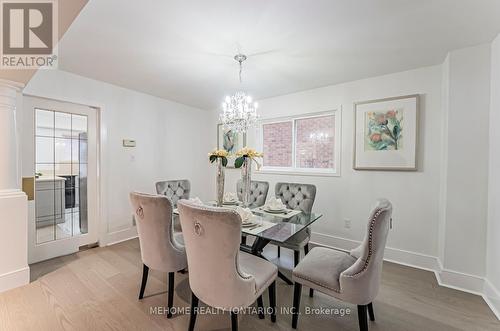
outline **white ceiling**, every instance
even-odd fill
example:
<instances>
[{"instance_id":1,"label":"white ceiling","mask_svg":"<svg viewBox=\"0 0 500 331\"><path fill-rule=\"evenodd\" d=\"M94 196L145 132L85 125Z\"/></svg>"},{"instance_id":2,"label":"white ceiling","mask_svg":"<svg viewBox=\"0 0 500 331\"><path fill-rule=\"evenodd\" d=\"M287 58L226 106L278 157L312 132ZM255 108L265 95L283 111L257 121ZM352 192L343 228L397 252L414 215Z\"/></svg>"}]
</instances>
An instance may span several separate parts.
<instances>
[{"instance_id":1,"label":"white ceiling","mask_svg":"<svg viewBox=\"0 0 500 331\"><path fill-rule=\"evenodd\" d=\"M250 57L244 64L243 78L245 90L258 99L394 72L441 63L448 51L491 41L500 30L500 0L494 0L201 0L150 0L134 1L112 0L90 0L60 43L60 69L205 109L218 108L224 96L238 89L237 64L232 57L239 49Z\"/></svg>"}]
</instances>

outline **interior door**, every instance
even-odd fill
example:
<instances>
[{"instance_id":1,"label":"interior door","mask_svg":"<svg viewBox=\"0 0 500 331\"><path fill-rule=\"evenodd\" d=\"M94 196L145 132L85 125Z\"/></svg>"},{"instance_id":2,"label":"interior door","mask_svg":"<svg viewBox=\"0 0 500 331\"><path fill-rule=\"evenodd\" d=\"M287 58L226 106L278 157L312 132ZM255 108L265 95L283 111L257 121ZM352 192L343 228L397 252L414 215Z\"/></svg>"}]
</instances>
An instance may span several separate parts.
<instances>
[{"instance_id":1,"label":"interior door","mask_svg":"<svg viewBox=\"0 0 500 331\"><path fill-rule=\"evenodd\" d=\"M97 109L86 106L40 98L25 96L23 100L23 128L30 132L23 131L23 177L34 177L35 186L34 201L29 202L29 224L28 228L29 250L29 263L32 263L76 252L80 246L96 243L98 239L98 119Z\"/></svg>"}]
</instances>

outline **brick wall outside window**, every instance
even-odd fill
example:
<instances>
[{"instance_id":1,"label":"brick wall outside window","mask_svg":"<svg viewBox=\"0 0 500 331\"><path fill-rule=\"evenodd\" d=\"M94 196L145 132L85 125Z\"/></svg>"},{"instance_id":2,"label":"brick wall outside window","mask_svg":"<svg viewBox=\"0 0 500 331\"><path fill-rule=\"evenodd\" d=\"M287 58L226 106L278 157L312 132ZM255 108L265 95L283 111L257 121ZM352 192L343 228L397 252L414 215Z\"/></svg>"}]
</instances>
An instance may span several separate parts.
<instances>
[{"instance_id":1,"label":"brick wall outside window","mask_svg":"<svg viewBox=\"0 0 500 331\"><path fill-rule=\"evenodd\" d=\"M335 119L333 115L327 116L315 117L296 120L296 167L301 168L317 168L322 169L334 167L334 155Z\"/></svg>"},{"instance_id":2,"label":"brick wall outside window","mask_svg":"<svg viewBox=\"0 0 500 331\"><path fill-rule=\"evenodd\" d=\"M293 123L289 120L288 122L284 122L265 124L263 126L263 151L264 155L263 162L263 166L278 167L292 167L292 150L293 128Z\"/></svg>"}]
</instances>

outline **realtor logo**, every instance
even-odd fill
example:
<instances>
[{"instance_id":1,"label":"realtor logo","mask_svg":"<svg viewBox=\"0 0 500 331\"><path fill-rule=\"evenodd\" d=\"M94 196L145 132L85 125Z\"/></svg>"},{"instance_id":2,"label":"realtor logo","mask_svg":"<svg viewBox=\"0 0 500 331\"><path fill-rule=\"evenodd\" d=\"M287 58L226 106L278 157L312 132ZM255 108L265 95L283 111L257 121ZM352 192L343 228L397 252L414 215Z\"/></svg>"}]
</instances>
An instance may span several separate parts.
<instances>
[{"instance_id":1,"label":"realtor logo","mask_svg":"<svg viewBox=\"0 0 500 331\"><path fill-rule=\"evenodd\" d=\"M47 68L55 68L57 63L57 56L54 52L54 46L57 40L57 4L56 0L33 0L29 1L11 0L1 0L1 16L2 20L1 29L1 67L5 69L35 69L40 67Z\"/></svg>"}]
</instances>

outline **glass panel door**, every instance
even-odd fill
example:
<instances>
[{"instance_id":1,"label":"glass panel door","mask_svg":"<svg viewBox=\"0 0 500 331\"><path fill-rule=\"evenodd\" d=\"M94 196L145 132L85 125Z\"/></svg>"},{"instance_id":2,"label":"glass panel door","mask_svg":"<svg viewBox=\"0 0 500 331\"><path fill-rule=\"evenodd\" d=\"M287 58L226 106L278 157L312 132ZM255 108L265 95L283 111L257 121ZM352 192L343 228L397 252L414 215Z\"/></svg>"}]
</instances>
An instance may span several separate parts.
<instances>
[{"instance_id":1,"label":"glass panel door","mask_svg":"<svg viewBox=\"0 0 500 331\"><path fill-rule=\"evenodd\" d=\"M29 264L76 252L82 246L97 243L99 239L99 175L98 167L99 163L98 150L99 135L98 124L98 110L87 106L34 97L25 96L23 100L23 121L31 121L32 125L25 123L23 127L22 167L23 177L35 177L34 201L28 201L28 215L29 219L28 236L29 240L28 253Z\"/></svg>"},{"instance_id":2,"label":"glass panel door","mask_svg":"<svg viewBox=\"0 0 500 331\"><path fill-rule=\"evenodd\" d=\"M87 190L87 179L88 141L87 137L88 127L87 116L35 108L35 129L36 151L35 167L36 171L35 178L36 186L35 197L36 205L35 209L36 243L39 244L83 234L88 233Z\"/></svg>"}]
</instances>

